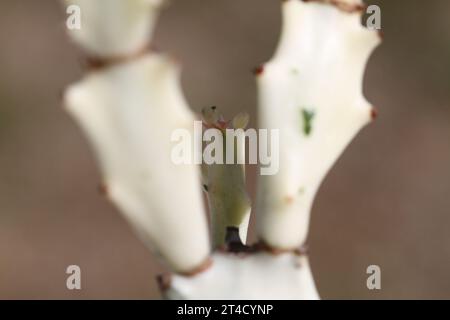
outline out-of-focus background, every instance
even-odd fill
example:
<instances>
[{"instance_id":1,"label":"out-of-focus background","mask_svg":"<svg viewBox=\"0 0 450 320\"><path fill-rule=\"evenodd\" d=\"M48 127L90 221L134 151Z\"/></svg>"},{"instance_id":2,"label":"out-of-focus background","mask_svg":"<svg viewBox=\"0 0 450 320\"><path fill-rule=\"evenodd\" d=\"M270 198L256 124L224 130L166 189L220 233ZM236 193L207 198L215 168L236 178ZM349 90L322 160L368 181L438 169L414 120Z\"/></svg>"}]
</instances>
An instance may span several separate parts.
<instances>
[{"instance_id":1,"label":"out-of-focus background","mask_svg":"<svg viewBox=\"0 0 450 320\"><path fill-rule=\"evenodd\" d=\"M313 209L309 243L312 268L320 294L324 299L435 298L450 298L450 112L450 1L446 0L369 1L381 6L385 40L370 59L365 80L365 95L381 111L378 120L363 130L342 156L323 184ZM154 276L164 270L134 234L120 215L96 190L101 179L85 138L60 105L63 88L83 76L79 53L65 35L65 11L56 0L6 0L0 2L0 299L28 298L159 298ZM192 108L198 110L204 106L218 105L229 118L242 109L250 112L255 120L256 88L251 68L271 58L280 30L280 6L278 0L173 0L172 5L163 11L156 33L156 46L177 56L184 65L183 88ZM71 264L81 265L82 273L82 291L67 291L65 268ZM382 269L382 291L369 291L366 286L366 268L374 263ZM250 170L249 187L254 195L255 170Z\"/></svg>"}]
</instances>

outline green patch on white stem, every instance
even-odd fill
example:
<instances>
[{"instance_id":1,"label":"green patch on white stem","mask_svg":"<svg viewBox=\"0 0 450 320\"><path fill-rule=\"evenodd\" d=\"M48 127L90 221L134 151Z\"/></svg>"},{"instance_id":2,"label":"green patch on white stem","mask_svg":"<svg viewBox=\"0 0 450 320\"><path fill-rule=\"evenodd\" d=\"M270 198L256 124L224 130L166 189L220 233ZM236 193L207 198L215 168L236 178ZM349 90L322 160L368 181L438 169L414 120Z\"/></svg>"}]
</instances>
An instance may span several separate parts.
<instances>
[{"instance_id":1,"label":"green patch on white stem","mask_svg":"<svg viewBox=\"0 0 450 320\"><path fill-rule=\"evenodd\" d=\"M302 107L301 112L303 127L303 131L306 136L309 136L311 133L313 127L313 123L312 123L315 116L315 112L314 111L303 108Z\"/></svg>"}]
</instances>

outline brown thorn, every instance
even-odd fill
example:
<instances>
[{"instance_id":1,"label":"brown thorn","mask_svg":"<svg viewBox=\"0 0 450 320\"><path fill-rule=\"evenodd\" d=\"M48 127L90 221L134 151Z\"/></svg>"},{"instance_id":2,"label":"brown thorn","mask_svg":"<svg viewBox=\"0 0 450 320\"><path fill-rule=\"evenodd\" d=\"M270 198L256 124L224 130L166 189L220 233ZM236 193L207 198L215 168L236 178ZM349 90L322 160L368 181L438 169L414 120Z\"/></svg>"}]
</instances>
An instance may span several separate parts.
<instances>
[{"instance_id":1,"label":"brown thorn","mask_svg":"<svg viewBox=\"0 0 450 320\"><path fill-rule=\"evenodd\" d=\"M157 283L160 290L163 293L168 290L171 286L172 280L172 276L169 274L161 274L163 275L158 275L156 278Z\"/></svg>"},{"instance_id":2,"label":"brown thorn","mask_svg":"<svg viewBox=\"0 0 450 320\"><path fill-rule=\"evenodd\" d=\"M264 70L264 66L262 65L259 66L255 68L254 69L253 71L254 75L259 76L263 74Z\"/></svg>"},{"instance_id":3,"label":"brown thorn","mask_svg":"<svg viewBox=\"0 0 450 320\"><path fill-rule=\"evenodd\" d=\"M108 196L108 191L109 193L108 187L105 183L101 183L102 184L99 184L98 188L98 192L101 194L99 195L106 196L104 197Z\"/></svg>"},{"instance_id":4,"label":"brown thorn","mask_svg":"<svg viewBox=\"0 0 450 320\"><path fill-rule=\"evenodd\" d=\"M379 113L377 108L376 107L372 107L370 116L371 116L372 121L376 119L377 118Z\"/></svg>"}]
</instances>

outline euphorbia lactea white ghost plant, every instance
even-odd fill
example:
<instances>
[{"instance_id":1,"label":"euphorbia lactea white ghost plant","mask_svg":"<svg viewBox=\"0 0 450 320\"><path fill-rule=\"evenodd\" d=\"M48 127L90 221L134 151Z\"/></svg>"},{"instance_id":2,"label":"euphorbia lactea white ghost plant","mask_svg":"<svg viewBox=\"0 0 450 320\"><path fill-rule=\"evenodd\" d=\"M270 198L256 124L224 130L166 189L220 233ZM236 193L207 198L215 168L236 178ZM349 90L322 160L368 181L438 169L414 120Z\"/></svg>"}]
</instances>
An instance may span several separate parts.
<instances>
[{"instance_id":1,"label":"euphorbia lactea white ghost plant","mask_svg":"<svg viewBox=\"0 0 450 320\"><path fill-rule=\"evenodd\" d=\"M183 128L193 132L195 116L188 107L180 88L178 64L168 56L147 50L152 29L162 2L158 0L66 0L66 4L79 5L82 15L82 29L70 31L71 38L85 51L93 68L82 81L68 88L65 97L67 109L86 132L96 154L104 177L103 189L108 198L118 207L144 241L174 273L159 280L165 298L196 299L318 299L306 253L302 248L306 238L313 199L326 173L358 131L373 118L375 112L362 95L362 81L367 58L380 41L376 32L365 29L360 21L364 7L361 0L318 0L312 1L290 0L282 2L283 22L281 39L274 57L256 70L259 95L259 128L279 130L279 172L273 175L259 176L256 204L258 245L245 246L250 212L250 201L245 189L245 176L243 165L212 164L203 166L203 179L200 179L200 168L193 164L176 165L171 160L171 133L176 129ZM228 127L245 128L249 119L244 115L239 115L231 122L225 122L214 107L202 111L204 126L223 130ZM209 239L206 214L202 204L201 183L208 196L212 217L213 243ZM241 142L235 141L234 148L246 148Z\"/></svg>"}]
</instances>

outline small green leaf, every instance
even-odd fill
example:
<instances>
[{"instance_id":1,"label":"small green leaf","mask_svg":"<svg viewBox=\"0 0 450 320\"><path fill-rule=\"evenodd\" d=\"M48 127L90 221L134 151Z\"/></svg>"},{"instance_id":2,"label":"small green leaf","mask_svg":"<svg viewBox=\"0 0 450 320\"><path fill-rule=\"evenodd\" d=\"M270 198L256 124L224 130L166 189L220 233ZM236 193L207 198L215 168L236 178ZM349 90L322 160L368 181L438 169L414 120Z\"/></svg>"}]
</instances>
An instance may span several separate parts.
<instances>
[{"instance_id":1,"label":"small green leaf","mask_svg":"<svg viewBox=\"0 0 450 320\"><path fill-rule=\"evenodd\" d=\"M312 130L312 122L315 116L315 112L312 110L310 110L303 108L302 107L301 111L303 127L303 131L306 136L308 136L311 134Z\"/></svg>"}]
</instances>

